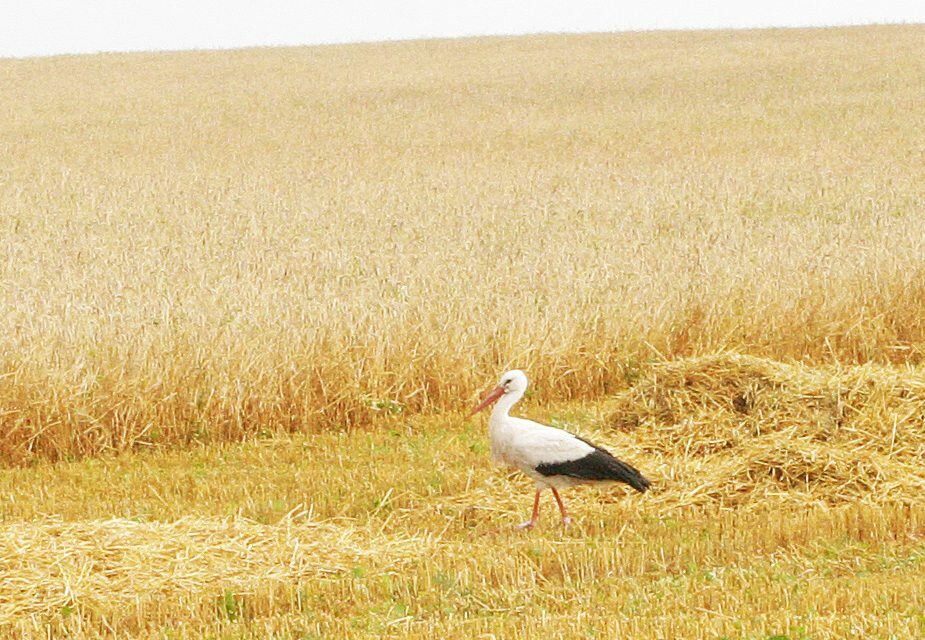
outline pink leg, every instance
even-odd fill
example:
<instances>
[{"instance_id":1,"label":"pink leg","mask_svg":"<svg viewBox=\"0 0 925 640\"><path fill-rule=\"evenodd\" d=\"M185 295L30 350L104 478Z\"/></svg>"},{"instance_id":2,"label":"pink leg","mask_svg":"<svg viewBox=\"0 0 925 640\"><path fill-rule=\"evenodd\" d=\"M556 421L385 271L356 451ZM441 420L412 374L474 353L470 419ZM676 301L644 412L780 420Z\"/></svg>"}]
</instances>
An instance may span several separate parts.
<instances>
[{"instance_id":1,"label":"pink leg","mask_svg":"<svg viewBox=\"0 0 925 640\"><path fill-rule=\"evenodd\" d=\"M567 527L571 522L571 518L568 514L563 502L557 490L553 486L552 491L554 496L559 506L562 517L563 526Z\"/></svg>"},{"instance_id":2,"label":"pink leg","mask_svg":"<svg viewBox=\"0 0 925 640\"><path fill-rule=\"evenodd\" d=\"M530 520L519 525L517 528L524 529L531 529L535 526L538 521L539 517L539 506L540 496L541 490L537 490L535 496L532 516L531 520Z\"/></svg>"}]
</instances>

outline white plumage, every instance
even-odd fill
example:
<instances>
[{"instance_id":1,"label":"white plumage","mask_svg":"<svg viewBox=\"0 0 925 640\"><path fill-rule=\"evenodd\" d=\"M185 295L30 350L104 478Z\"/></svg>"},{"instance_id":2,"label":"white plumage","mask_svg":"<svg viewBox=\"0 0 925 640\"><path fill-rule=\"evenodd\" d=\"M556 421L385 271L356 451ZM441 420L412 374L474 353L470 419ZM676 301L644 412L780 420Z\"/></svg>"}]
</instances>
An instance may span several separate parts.
<instances>
[{"instance_id":1,"label":"white plumage","mask_svg":"<svg viewBox=\"0 0 925 640\"><path fill-rule=\"evenodd\" d=\"M504 415L496 408L490 419L490 436L493 458L496 463L509 465L517 467L527 475L534 479L538 488L545 488L553 486L571 486L574 482L561 483L572 479L566 476L545 476L536 470L539 465L561 463L582 458L593 452L595 448L565 431L528 420Z\"/></svg>"},{"instance_id":2,"label":"white plumage","mask_svg":"<svg viewBox=\"0 0 925 640\"><path fill-rule=\"evenodd\" d=\"M539 496L544 489L549 488L553 491L565 525L571 522L557 489L592 482L613 481L624 482L643 493L650 485L649 481L632 466L613 457L609 452L565 431L520 418L510 416L509 411L524 395L528 383L526 375L521 370L513 370L504 374L499 383L473 411L475 413L497 401L489 421L492 460L497 464L514 466L533 479L536 485L533 514L531 519L520 526L531 529L538 520Z\"/></svg>"}]
</instances>

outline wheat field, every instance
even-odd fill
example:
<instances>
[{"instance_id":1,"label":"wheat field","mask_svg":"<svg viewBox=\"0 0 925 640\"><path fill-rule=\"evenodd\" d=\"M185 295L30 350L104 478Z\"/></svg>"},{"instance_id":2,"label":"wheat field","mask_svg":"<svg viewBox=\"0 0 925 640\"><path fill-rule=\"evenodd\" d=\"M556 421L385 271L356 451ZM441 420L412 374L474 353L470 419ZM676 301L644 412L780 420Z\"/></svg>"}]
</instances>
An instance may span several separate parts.
<instances>
[{"instance_id":1,"label":"wheat field","mask_svg":"<svg viewBox=\"0 0 925 640\"><path fill-rule=\"evenodd\" d=\"M920 637L925 631L923 514L925 414L925 27L910 25L855 28L518 37L213 52L123 54L0 61L0 510L0 631L12 637L536 637L761 638ZM563 533L549 520L528 537L508 531L530 501L525 482L488 468L485 424L462 413L505 368L525 368L534 382L525 412L610 445L655 478L656 489L644 498L594 490L575 492L576 527Z\"/></svg>"}]
</instances>

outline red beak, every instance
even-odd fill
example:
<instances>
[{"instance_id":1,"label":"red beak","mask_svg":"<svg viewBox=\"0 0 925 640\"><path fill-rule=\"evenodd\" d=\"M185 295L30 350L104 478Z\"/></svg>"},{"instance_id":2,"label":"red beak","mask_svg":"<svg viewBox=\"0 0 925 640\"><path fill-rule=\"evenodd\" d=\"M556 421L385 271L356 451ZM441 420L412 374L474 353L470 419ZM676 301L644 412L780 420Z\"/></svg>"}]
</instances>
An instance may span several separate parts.
<instances>
[{"instance_id":1,"label":"red beak","mask_svg":"<svg viewBox=\"0 0 925 640\"><path fill-rule=\"evenodd\" d=\"M504 386L497 386L482 400L480 404L473 409L470 415L474 415L499 399L505 392Z\"/></svg>"}]
</instances>

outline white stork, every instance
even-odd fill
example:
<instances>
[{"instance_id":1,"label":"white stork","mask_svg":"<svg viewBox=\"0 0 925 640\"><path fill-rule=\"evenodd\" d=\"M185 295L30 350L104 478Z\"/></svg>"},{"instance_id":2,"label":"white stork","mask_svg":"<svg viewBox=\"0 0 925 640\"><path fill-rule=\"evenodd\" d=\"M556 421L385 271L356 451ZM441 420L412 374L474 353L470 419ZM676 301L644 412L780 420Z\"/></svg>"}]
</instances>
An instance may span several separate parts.
<instances>
[{"instance_id":1,"label":"white stork","mask_svg":"<svg viewBox=\"0 0 925 640\"><path fill-rule=\"evenodd\" d=\"M518 527L532 529L538 521L540 495L543 489L550 488L559 506L564 527L572 522L557 489L593 482L614 481L628 484L639 492L645 492L651 483L634 467L616 458L604 449L568 432L524 419L510 416L508 411L524 396L528 383L526 375L521 370L512 370L504 374L499 383L472 412L473 415L497 401L490 417L489 424L492 462L514 466L534 480L536 487L532 518Z\"/></svg>"}]
</instances>

